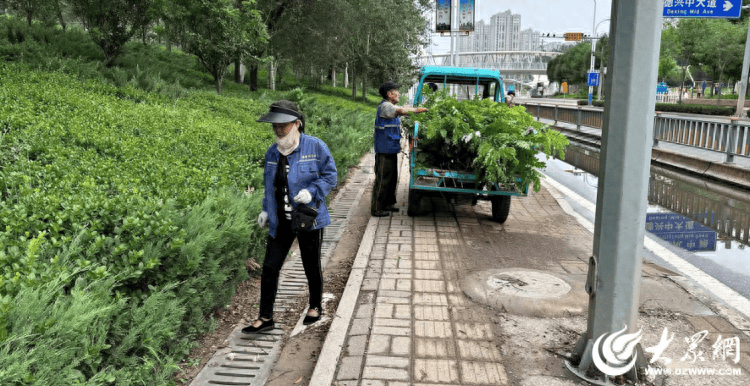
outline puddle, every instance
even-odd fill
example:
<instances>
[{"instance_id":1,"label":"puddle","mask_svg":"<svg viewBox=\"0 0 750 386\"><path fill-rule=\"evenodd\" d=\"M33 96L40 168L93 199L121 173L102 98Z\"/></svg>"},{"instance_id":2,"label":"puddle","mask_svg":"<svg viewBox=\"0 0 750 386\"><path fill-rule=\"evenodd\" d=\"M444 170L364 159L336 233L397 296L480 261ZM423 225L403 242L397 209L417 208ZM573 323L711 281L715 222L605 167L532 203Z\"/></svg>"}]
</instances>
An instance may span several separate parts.
<instances>
[{"instance_id":1,"label":"puddle","mask_svg":"<svg viewBox=\"0 0 750 386\"><path fill-rule=\"evenodd\" d=\"M750 249L749 245L750 219L750 190L737 189L731 186L706 181L656 166L651 166L648 195L649 205L646 222L647 231L689 252L712 261L735 272L750 276ZM594 175L599 175L599 153L589 148L568 146L565 162Z\"/></svg>"}]
</instances>

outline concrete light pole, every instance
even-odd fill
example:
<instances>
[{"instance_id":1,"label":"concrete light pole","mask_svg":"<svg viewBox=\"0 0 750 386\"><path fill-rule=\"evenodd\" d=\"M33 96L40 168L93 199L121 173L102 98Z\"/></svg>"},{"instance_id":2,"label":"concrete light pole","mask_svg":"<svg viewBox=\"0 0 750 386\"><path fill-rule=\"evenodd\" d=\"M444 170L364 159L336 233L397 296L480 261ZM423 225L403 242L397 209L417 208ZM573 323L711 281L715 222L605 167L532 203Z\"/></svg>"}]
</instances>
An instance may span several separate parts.
<instances>
[{"instance_id":1,"label":"concrete light pole","mask_svg":"<svg viewBox=\"0 0 750 386\"><path fill-rule=\"evenodd\" d=\"M736 115L739 117L743 117L745 96L747 88L748 80L748 72L750 69L750 24L748 30L747 39L745 47L744 56L740 86L738 92L738 101L736 109ZM742 9L746 9L750 8L750 6L743 6Z\"/></svg>"},{"instance_id":2,"label":"concrete light pole","mask_svg":"<svg viewBox=\"0 0 750 386\"><path fill-rule=\"evenodd\" d=\"M637 382L638 370L643 370L647 362L638 337L637 328L642 262L641 252L644 243L651 147L652 143L656 89L652 87L657 80L663 1L612 0L610 50L608 58L609 75L605 84L606 99L604 111L600 168L595 221L593 255L590 260L586 290L589 294L587 329L581 336L575 348L573 358L565 364L578 377L599 385L611 384L608 377L622 375ZM613 351L624 351L612 345L611 339L604 340L604 346L600 345L602 336L620 332L626 326L630 353L619 353L615 361Z\"/></svg>"},{"instance_id":3,"label":"concrete light pole","mask_svg":"<svg viewBox=\"0 0 750 386\"><path fill-rule=\"evenodd\" d=\"M595 42L594 36L596 28L596 0L592 0L594 1L594 11L592 27L591 51L591 58L590 71L594 72L595 62L595 46L596 40ZM592 107L593 90L593 86L589 86L588 101L588 105Z\"/></svg>"}]
</instances>

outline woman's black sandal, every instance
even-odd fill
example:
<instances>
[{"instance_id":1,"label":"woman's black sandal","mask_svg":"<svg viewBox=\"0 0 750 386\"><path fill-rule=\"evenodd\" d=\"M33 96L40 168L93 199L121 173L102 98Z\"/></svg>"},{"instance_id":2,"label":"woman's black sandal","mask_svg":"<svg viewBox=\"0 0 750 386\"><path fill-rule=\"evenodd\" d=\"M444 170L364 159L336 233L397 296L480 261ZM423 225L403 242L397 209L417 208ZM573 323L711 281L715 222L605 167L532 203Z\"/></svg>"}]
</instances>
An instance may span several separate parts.
<instances>
[{"instance_id":1,"label":"woman's black sandal","mask_svg":"<svg viewBox=\"0 0 750 386\"><path fill-rule=\"evenodd\" d=\"M322 309L319 307L315 307L311 309L313 309L317 310L318 314L319 315L315 316L306 315L303 321L303 325L309 325L314 323L318 321L321 317L323 313L322 314Z\"/></svg>"},{"instance_id":2,"label":"woman's black sandal","mask_svg":"<svg viewBox=\"0 0 750 386\"><path fill-rule=\"evenodd\" d=\"M249 326L242 329L241 332L247 334L259 333L265 331L272 330L275 326L273 318L269 320L257 319L262 322L260 326L254 327L255 322Z\"/></svg>"}]
</instances>

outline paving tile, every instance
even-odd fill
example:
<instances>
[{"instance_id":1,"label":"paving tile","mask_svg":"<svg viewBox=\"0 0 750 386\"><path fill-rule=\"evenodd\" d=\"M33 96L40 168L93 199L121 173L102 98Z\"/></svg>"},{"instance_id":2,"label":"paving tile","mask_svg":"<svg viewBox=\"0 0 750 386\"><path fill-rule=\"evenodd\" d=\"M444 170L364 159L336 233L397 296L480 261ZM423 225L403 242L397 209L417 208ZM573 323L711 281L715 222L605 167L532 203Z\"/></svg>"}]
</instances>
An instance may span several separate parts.
<instances>
[{"instance_id":1,"label":"paving tile","mask_svg":"<svg viewBox=\"0 0 750 386\"><path fill-rule=\"evenodd\" d=\"M336 379L341 380L355 380L360 378L360 373L362 368L363 356L351 356L342 358L339 367L339 371L337 375Z\"/></svg>"},{"instance_id":2,"label":"paving tile","mask_svg":"<svg viewBox=\"0 0 750 386\"><path fill-rule=\"evenodd\" d=\"M377 303L375 309L375 317L378 318L389 318L393 317L394 305L395 304L385 303Z\"/></svg>"},{"instance_id":3,"label":"paving tile","mask_svg":"<svg viewBox=\"0 0 750 386\"><path fill-rule=\"evenodd\" d=\"M450 322L430 321L414 321L415 336L419 337L434 338L452 338L453 336Z\"/></svg>"},{"instance_id":4,"label":"paving tile","mask_svg":"<svg viewBox=\"0 0 750 386\"><path fill-rule=\"evenodd\" d=\"M492 361L500 361L502 358L499 350L494 342L471 341L465 340L458 340L457 345L460 357L464 359Z\"/></svg>"},{"instance_id":5,"label":"paving tile","mask_svg":"<svg viewBox=\"0 0 750 386\"><path fill-rule=\"evenodd\" d=\"M415 258L414 264L414 268L418 269L427 270L437 270L441 269L442 266L438 260L416 260Z\"/></svg>"},{"instance_id":6,"label":"paving tile","mask_svg":"<svg viewBox=\"0 0 750 386\"><path fill-rule=\"evenodd\" d=\"M413 376L414 380L422 382L436 382L440 383L459 382L459 373L457 367L456 361L452 360L438 359L415 359L414 362Z\"/></svg>"},{"instance_id":7,"label":"paving tile","mask_svg":"<svg viewBox=\"0 0 750 386\"><path fill-rule=\"evenodd\" d=\"M414 252L414 259L417 260L424 260L439 261L440 259L440 255L436 250L434 251L419 251L420 247L426 247L426 245L417 245L415 246L416 252Z\"/></svg>"},{"instance_id":8,"label":"paving tile","mask_svg":"<svg viewBox=\"0 0 750 386\"><path fill-rule=\"evenodd\" d=\"M411 309L411 305L405 304L398 304L396 305L395 306L395 312L394 317L398 319L402 319L411 320L412 314Z\"/></svg>"},{"instance_id":9,"label":"paving tile","mask_svg":"<svg viewBox=\"0 0 750 386\"><path fill-rule=\"evenodd\" d=\"M475 362L461 361L461 380L463 384L476 384L507 385L508 380L504 368L501 363L487 362Z\"/></svg>"},{"instance_id":10,"label":"paving tile","mask_svg":"<svg viewBox=\"0 0 750 386\"><path fill-rule=\"evenodd\" d=\"M450 319L449 311L447 306L421 305L414 305L414 318L417 320L444 321L449 321ZM416 302L414 303L421 304Z\"/></svg>"},{"instance_id":11,"label":"paving tile","mask_svg":"<svg viewBox=\"0 0 750 386\"><path fill-rule=\"evenodd\" d=\"M417 338L415 341L415 357L430 358L451 358L456 356L456 348L453 340L443 339L433 339Z\"/></svg>"},{"instance_id":12,"label":"paving tile","mask_svg":"<svg viewBox=\"0 0 750 386\"><path fill-rule=\"evenodd\" d=\"M414 278L421 280L443 280L443 273L441 270L433 269L414 269Z\"/></svg>"},{"instance_id":13,"label":"paving tile","mask_svg":"<svg viewBox=\"0 0 750 386\"><path fill-rule=\"evenodd\" d=\"M370 329L372 320L368 318L366 319L355 319L352 321L352 325L348 334L349 336L356 335L366 335L370 333Z\"/></svg>"},{"instance_id":14,"label":"paving tile","mask_svg":"<svg viewBox=\"0 0 750 386\"><path fill-rule=\"evenodd\" d=\"M373 326L372 331L373 334L387 335L400 336L411 336L412 328L400 327L374 326Z\"/></svg>"},{"instance_id":15,"label":"paving tile","mask_svg":"<svg viewBox=\"0 0 750 386\"><path fill-rule=\"evenodd\" d=\"M355 336L350 336L347 343L346 348L343 355L352 356L360 356L364 355L367 342L367 335L357 335Z\"/></svg>"},{"instance_id":16,"label":"paving tile","mask_svg":"<svg viewBox=\"0 0 750 386\"><path fill-rule=\"evenodd\" d=\"M411 337L393 337L391 344L391 354L396 355L405 356L411 353Z\"/></svg>"},{"instance_id":17,"label":"paving tile","mask_svg":"<svg viewBox=\"0 0 750 386\"><path fill-rule=\"evenodd\" d=\"M433 305L448 305L448 301L445 294L429 293L414 293L414 304Z\"/></svg>"},{"instance_id":18,"label":"paving tile","mask_svg":"<svg viewBox=\"0 0 750 386\"><path fill-rule=\"evenodd\" d=\"M367 355L378 354L385 354L389 351L390 345L390 341L391 337L387 335L376 335L374 334L370 336L369 343L367 350Z\"/></svg>"},{"instance_id":19,"label":"paving tile","mask_svg":"<svg viewBox=\"0 0 750 386\"><path fill-rule=\"evenodd\" d=\"M414 280L414 292L424 292L445 293L446 291L445 282L441 280Z\"/></svg>"},{"instance_id":20,"label":"paving tile","mask_svg":"<svg viewBox=\"0 0 750 386\"><path fill-rule=\"evenodd\" d=\"M410 364L410 359L408 358L392 356L387 356L367 355L365 363L366 367L376 367L399 368L407 368Z\"/></svg>"},{"instance_id":21,"label":"paving tile","mask_svg":"<svg viewBox=\"0 0 750 386\"><path fill-rule=\"evenodd\" d=\"M411 327L412 321L403 319L383 318L374 318L374 325L380 326L397 327Z\"/></svg>"},{"instance_id":22,"label":"paving tile","mask_svg":"<svg viewBox=\"0 0 750 386\"><path fill-rule=\"evenodd\" d=\"M458 339L489 340L494 339L494 335L492 331L492 327L488 324L484 323L470 323L457 322L455 325L455 329L456 335Z\"/></svg>"}]
</instances>

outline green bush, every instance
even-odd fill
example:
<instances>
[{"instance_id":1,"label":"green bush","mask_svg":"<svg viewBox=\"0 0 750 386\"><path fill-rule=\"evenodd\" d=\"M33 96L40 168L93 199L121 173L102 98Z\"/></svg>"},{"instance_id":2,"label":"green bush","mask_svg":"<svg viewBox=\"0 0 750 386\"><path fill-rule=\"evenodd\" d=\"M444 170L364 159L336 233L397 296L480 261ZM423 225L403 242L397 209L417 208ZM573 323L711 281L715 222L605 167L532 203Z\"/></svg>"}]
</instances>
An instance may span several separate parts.
<instances>
[{"instance_id":1,"label":"green bush","mask_svg":"<svg viewBox=\"0 0 750 386\"><path fill-rule=\"evenodd\" d=\"M736 109L730 106L703 105L679 104L657 103L655 110L662 112L673 112L708 115L730 116L734 114Z\"/></svg>"},{"instance_id":2,"label":"green bush","mask_svg":"<svg viewBox=\"0 0 750 386\"><path fill-rule=\"evenodd\" d=\"M371 146L374 108L330 95L310 95L299 89L285 94L267 92L249 96L234 89L220 96L211 91L187 91L179 100L162 93L147 92L128 81L120 88L103 81L78 77L90 62L82 62L78 71L43 72L18 63L0 62L0 319L0 385L69 384L107 384L111 378L120 384L168 384L178 361L186 355L191 340L211 326L211 310L226 305L238 282L247 277L244 261L251 257L262 263L267 230L259 228L255 220L262 204L262 156L274 140L269 125L255 122L273 100L284 98L297 100L308 120L308 133L319 137L330 145L341 179ZM33 335L21 321L42 320L50 325ZM240 193L249 187L256 189L250 196ZM58 328L71 331L70 335L57 335ZM70 343L76 334L89 338ZM44 354L33 347L52 348ZM27 300L38 295L42 303Z\"/></svg>"},{"instance_id":3,"label":"green bush","mask_svg":"<svg viewBox=\"0 0 750 386\"><path fill-rule=\"evenodd\" d=\"M655 103L655 110L661 112L674 112L694 114L729 116L733 115L735 112L735 108L728 106L703 105L683 104L659 103ZM598 107L604 107L604 101L593 101L593 106ZM587 101L579 100L578 103L579 106L584 106L588 104Z\"/></svg>"}]
</instances>

